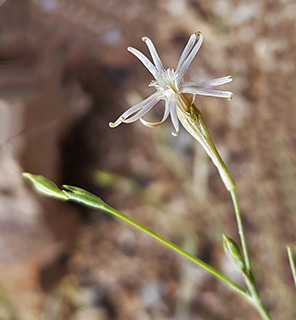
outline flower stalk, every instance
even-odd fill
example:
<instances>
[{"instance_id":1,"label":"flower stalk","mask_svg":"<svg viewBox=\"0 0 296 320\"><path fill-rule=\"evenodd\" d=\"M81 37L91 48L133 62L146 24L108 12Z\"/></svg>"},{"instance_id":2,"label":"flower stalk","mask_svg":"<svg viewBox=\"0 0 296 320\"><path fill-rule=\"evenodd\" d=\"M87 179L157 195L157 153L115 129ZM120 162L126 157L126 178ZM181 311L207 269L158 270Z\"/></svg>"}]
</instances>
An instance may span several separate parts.
<instances>
[{"instance_id":1,"label":"flower stalk","mask_svg":"<svg viewBox=\"0 0 296 320\"><path fill-rule=\"evenodd\" d=\"M271 320L271 318L264 306L261 298L256 286L252 272L252 268L247 246L247 244L243 226L242 219L239 207L235 183L231 175L211 138L204 119L199 109L197 108L192 99L185 94L180 94L177 103L177 114L179 120L183 126L203 147L217 168L223 182L226 188L230 193L234 208L243 254L239 259L242 266L241 271L244 277L246 285L247 285L249 294L249 300L253 306L257 309L263 319L267 320ZM227 248L228 254L231 246L231 260L237 264L238 256L239 256L238 251L239 248L235 248L236 252L236 256L234 260L234 243L230 243L228 238Z\"/></svg>"}]
</instances>

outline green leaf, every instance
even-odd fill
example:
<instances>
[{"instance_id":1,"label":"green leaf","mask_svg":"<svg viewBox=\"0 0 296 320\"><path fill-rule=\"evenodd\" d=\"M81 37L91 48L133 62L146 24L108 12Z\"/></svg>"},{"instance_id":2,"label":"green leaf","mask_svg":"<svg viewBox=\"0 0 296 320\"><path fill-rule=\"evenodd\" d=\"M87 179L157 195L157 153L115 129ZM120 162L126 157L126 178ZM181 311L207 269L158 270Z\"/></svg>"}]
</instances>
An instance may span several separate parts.
<instances>
[{"instance_id":1,"label":"green leaf","mask_svg":"<svg viewBox=\"0 0 296 320\"><path fill-rule=\"evenodd\" d=\"M57 185L52 182L46 178L40 175L36 175L28 173L23 173L23 176L29 180L33 185L36 190L37 191L42 194L50 197L62 200L68 200L68 197L66 193L58 188Z\"/></svg>"},{"instance_id":2,"label":"green leaf","mask_svg":"<svg viewBox=\"0 0 296 320\"><path fill-rule=\"evenodd\" d=\"M223 244L224 250L226 254L229 259L237 269L244 272L246 267L240 251L240 249L236 242L232 239L228 237L223 234Z\"/></svg>"}]
</instances>

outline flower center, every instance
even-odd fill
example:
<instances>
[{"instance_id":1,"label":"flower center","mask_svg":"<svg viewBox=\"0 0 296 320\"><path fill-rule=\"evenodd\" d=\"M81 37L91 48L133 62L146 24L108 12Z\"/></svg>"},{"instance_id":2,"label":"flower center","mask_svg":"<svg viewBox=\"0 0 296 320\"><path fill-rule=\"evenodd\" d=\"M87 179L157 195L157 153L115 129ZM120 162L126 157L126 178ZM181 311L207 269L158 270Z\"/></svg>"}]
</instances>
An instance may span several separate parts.
<instances>
[{"instance_id":1,"label":"flower center","mask_svg":"<svg viewBox=\"0 0 296 320\"><path fill-rule=\"evenodd\" d=\"M168 69L164 71L160 71L158 75L156 80L152 80L149 85L155 87L158 91L162 93L164 97L164 99L171 99L176 98L176 95L178 95L180 91L180 79L178 78L178 74L172 69L168 68L170 69Z\"/></svg>"}]
</instances>

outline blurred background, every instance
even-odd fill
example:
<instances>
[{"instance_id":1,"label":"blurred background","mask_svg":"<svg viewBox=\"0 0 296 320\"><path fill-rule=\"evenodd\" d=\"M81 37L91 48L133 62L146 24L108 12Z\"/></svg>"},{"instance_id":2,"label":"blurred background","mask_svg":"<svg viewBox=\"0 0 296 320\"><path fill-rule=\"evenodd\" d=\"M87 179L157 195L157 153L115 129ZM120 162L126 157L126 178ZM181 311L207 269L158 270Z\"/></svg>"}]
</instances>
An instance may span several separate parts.
<instances>
[{"instance_id":1,"label":"blurred background","mask_svg":"<svg viewBox=\"0 0 296 320\"><path fill-rule=\"evenodd\" d=\"M256 279L265 304L275 320L292 320L296 318L295 303L296 296L286 252L286 245L291 245L296 254L296 196L296 128L295 124L296 4L294 0L227 0L108 0L0 0L0 316L1 320L53 319L124 320L259 319L258 314L244 301L204 272L146 236L120 221L102 213L39 196L21 177L23 171L43 175L59 184L70 184L82 187L102 197L107 203L189 251L242 284L242 280L225 257L221 243L223 232L238 241L237 230L231 200L215 168L199 145L182 129L177 139L171 135L172 127L170 120L157 129L146 128L139 122L110 129L108 123L115 120L124 110L154 92L147 86L151 79L149 72L125 47L133 46L148 54L141 36L149 36L154 42L166 67L174 67L191 33L201 30L206 40L187 74L187 80L204 80L233 75L234 81L221 89L233 91L235 97L230 101L208 97L197 97L196 102L203 113L213 138L237 184L241 208ZM160 119L163 111L161 107L152 112L151 119Z\"/></svg>"}]
</instances>

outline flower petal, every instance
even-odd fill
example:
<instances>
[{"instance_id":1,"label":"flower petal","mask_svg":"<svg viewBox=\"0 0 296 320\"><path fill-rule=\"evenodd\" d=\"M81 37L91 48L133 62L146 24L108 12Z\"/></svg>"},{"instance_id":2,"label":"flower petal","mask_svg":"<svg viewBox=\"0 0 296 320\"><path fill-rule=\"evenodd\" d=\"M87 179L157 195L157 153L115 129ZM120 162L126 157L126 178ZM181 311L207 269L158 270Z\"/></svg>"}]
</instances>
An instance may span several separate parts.
<instances>
[{"instance_id":1,"label":"flower petal","mask_svg":"<svg viewBox=\"0 0 296 320\"><path fill-rule=\"evenodd\" d=\"M154 77L156 79L158 73L156 68L151 62L143 53L136 49L131 47L128 47L127 50L129 51L137 57L144 65L148 70Z\"/></svg>"},{"instance_id":2,"label":"flower petal","mask_svg":"<svg viewBox=\"0 0 296 320\"><path fill-rule=\"evenodd\" d=\"M196 33L195 33L191 35L183 51L179 60L178 65L176 69L176 72L178 72L185 59L186 59L188 55L192 49L196 41Z\"/></svg>"},{"instance_id":3,"label":"flower petal","mask_svg":"<svg viewBox=\"0 0 296 320\"><path fill-rule=\"evenodd\" d=\"M194 46L191 51L188 55L184 60L183 62L176 71L181 79L183 78L186 72L192 61L198 52L203 42L203 37L202 33L198 32L197 35L198 36L199 36L197 43Z\"/></svg>"},{"instance_id":4,"label":"flower petal","mask_svg":"<svg viewBox=\"0 0 296 320\"><path fill-rule=\"evenodd\" d=\"M145 100L143 101L146 101L145 105L135 114L130 117L127 117L122 120L122 122L126 123L130 123L140 119L143 116L153 108L161 99L161 94L158 92L156 92Z\"/></svg>"},{"instance_id":5,"label":"flower petal","mask_svg":"<svg viewBox=\"0 0 296 320\"><path fill-rule=\"evenodd\" d=\"M233 95L233 93L229 91L223 91L219 90L207 89L195 87L183 87L182 90L183 93L187 93L200 95L217 97L231 99Z\"/></svg>"},{"instance_id":6,"label":"flower petal","mask_svg":"<svg viewBox=\"0 0 296 320\"><path fill-rule=\"evenodd\" d=\"M173 126L174 126L175 131L172 132L173 137L174 136L177 136L179 132L179 121L177 115L177 110L176 101L172 100L168 101L169 104L170 114Z\"/></svg>"},{"instance_id":7,"label":"flower petal","mask_svg":"<svg viewBox=\"0 0 296 320\"><path fill-rule=\"evenodd\" d=\"M164 114L161 121L157 122L149 122L145 120L142 118L140 118L141 123L146 126L149 127L156 127L160 125L167 120L170 110L169 108L168 101L165 102L165 107Z\"/></svg>"},{"instance_id":8,"label":"flower petal","mask_svg":"<svg viewBox=\"0 0 296 320\"><path fill-rule=\"evenodd\" d=\"M148 48L152 58L155 66L158 72L160 71L164 71L164 68L160 58L152 41L147 37L143 37L142 39L146 44Z\"/></svg>"},{"instance_id":9,"label":"flower petal","mask_svg":"<svg viewBox=\"0 0 296 320\"><path fill-rule=\"evenodd\" d=\"M183 85L188 87L192 87L207 88L213 87L229 83L232 81L232 77L230 76L225 76L227 77L223 77L206 81L200 83L194 82L184 82Z\"/></svg>"},{"instance_id":10,"label":"flower petal","mask_svg":"<svg viewBox=\"0 0 296 320\"><path fill-rule=\"evenodd\" d=\"M152 104L153 107L160 99L160 95L159 92L155 92L155 93L149 96L149 97L135 105L125 111L114 123L112 122L109 123L109 126L113 128L118 126L119 125L123 122L127 122L126 119L131 116L132 116L130 119L137 115L140 111L144 109ZM136 120L139 119L140 115Z\"/></svg>"}]
</instances>

